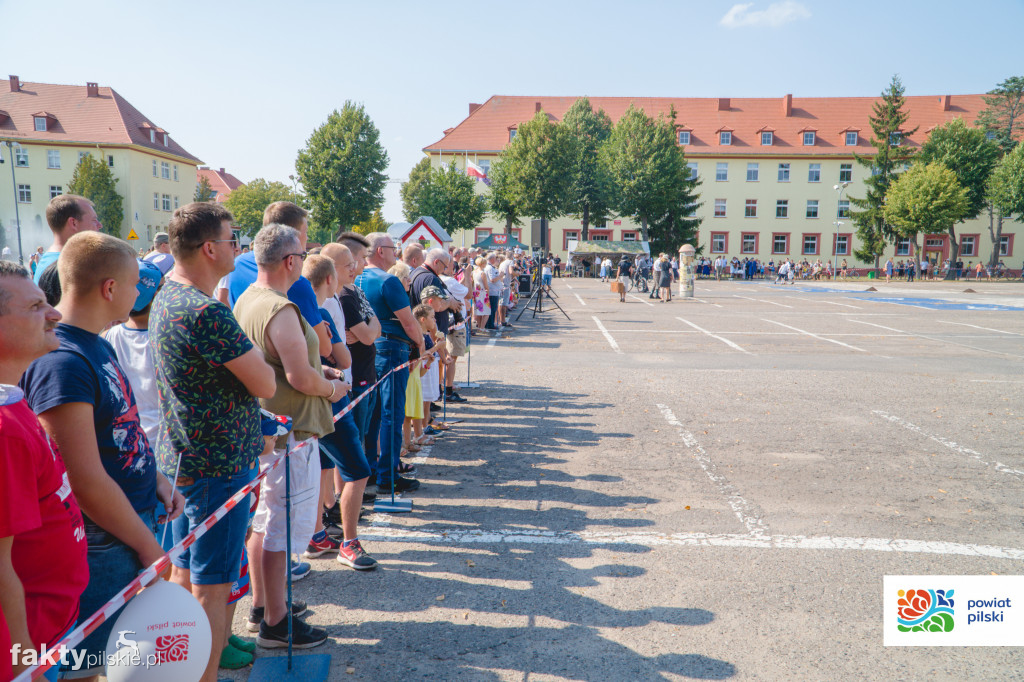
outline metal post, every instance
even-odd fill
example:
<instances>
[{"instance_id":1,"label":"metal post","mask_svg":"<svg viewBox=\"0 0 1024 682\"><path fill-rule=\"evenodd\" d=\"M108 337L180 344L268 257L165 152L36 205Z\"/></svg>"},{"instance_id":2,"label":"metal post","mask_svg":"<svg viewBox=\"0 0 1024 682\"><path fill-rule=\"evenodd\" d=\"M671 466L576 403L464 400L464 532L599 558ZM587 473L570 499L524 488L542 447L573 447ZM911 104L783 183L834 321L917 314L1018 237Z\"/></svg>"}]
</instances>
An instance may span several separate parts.
<instances>
[{"instance_id":1,"label":"metal post","mask_svg":"<svg viewBox=\"0 0 1024 682\"><path fill-rule=\"evenodd\" d=\"M13 197L16 215L16 225L19 256L19 264L24 266L24 261L22 247L22 242L20 226L20 212L18 206L17 186L15 178L15 166L14 145L17 144L7 140L7 145L10 151L11 160L12 182Z\"/></svg>"},{"instance_id":2,"label":"metal post","mask_svg":"<svg viewBox=\"0 0 1024 682\"><path fill-rule=\"evenodd\" d=\"M840 206L843 193L850 183L848 180L834 186L834 189L838 191L837 210L835 225L835 235L833 249L833 270L832 277L834 282L838 276L837 263L838 255L837 251L838 239L838 229L843 224L840 220L841 216L840 213L841 209Z\"/></svg>"}]
</instances>

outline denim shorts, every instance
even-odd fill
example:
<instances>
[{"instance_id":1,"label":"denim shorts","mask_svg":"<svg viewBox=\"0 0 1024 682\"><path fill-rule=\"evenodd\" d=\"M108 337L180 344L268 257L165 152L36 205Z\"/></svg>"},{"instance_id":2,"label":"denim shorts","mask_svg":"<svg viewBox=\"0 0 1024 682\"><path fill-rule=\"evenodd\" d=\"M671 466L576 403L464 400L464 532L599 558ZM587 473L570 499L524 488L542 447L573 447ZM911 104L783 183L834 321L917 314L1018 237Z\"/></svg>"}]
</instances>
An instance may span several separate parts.
<instances>
[{"instance_id":1,"label":"denim shorts","mask_svg":"<svg viewBox=\"0 0 1024 682\"><path fill-rule=\"evenodd\" d=\"M349 412L335 423L335 431L323 437L320 441L320 454L322 469L333 468L336 464L343 481L352 482L368 478L372 472L363 445L359 430L355 422L353 412ZM339 401L343 410L351 401L346 397ZM329 461L329 466L323 466L324 460Z\"/></svg>"},{"instance_id":2,"label":"denim shorts","mask_svg":"<svg viewBox=\"0 0 1024 682\"><path fill-rule=\"evenodd\" d=\"M86 521L86 537L88 545L87 560L90 574L88 584L80 599L79 616L76 626L81 624L118 592L134 580L143 568L135 551L119 540L90 521ZM108 638L117 619L124 607L109 617L75 649L86 652L82 669L74 670L61 666L60 678L75 679L103 673ZM149 529L155 533L156 526L154 509L138 513L140 517ZM76 660L69 654L67 661Z\"/></svg>"},{"instance_id":3,"label":"denim shorts","mask_svg":"<svg viewBox=\"0 0 1024 682\"><path fill-rule=\"evenodd\" d=\"M249 505L247 500L243 500L172 562L176 567L191 570L190 582L195 585L207 585L230 584L238 578L241 555L249 520ZM177 487L185 499L184 511L172 524L175 545L179 542L214 512L233 495L257 476L259 470L254 467L246 471L217 477L198 478L190 485Z\"/></svg>"}]
</instances>

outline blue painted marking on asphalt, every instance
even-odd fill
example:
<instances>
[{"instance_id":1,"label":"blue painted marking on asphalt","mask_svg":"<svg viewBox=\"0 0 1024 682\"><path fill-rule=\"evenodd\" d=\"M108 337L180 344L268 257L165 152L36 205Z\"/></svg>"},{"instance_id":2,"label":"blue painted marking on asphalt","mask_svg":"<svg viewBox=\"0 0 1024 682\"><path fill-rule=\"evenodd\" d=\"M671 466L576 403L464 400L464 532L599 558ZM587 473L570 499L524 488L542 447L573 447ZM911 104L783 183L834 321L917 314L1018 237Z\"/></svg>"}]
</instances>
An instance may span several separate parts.
<instances>
[{"instance_id":1,"label":"blue painted marking on asphalt","mask_svg":"<svg viewBox=\"0 0 1024 682\"><path fill-rule=\"evenodd\" d=\"M887 298L867 296L852 296L851 298L868 301L923 307L938 310L972 310L995 311L1024 311L1024 308L995 304L971 303L950 302L942 299L901 297Z\"/></svg>"}]
</instances>

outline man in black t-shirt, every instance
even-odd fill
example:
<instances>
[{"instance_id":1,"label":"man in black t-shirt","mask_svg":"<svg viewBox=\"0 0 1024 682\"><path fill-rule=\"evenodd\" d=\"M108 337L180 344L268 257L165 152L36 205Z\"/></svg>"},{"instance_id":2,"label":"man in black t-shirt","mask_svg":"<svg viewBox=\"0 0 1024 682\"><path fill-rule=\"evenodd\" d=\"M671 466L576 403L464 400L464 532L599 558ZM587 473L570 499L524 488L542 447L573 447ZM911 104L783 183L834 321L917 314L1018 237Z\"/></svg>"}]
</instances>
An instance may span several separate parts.
<instances>
[{"instance_id":1,"label":"man in black t-shirt","mask_svg":"<svg viewBox=\"0 0 1024 682\"><path fill-rule=\"evenodd\" d=\"M374 342L381 334L380 323L361 289L353 284L344 286L338 296L345 318L345 339L352 358L352 384L351 397L354 402L372 387L377 380L375 366L376 350ZM379 427L373 424L375 412L379 421L379 411L375 410L376 393L372 392L357 404L353 411L353 417L363 439L368 459L372 464L375 460ZM361 275L365 265L365 256L368 246L367 239L357 233L348 232L341 235L339 242L349 248L356 263L355 276Z\"/></svg>"},{"instance_id":2,"label":"man in black t-shirt","mask_svg":"<svg viewBox=\"0 0 1024 682\"><path fill-rule=\"evenodd\" d=\"M455 300L440 277L447 267L450 256L445 249L437 248L429 251L426 255L424 263L412 272L409 292L410 300L415 302L414 306L419 304L422 291L429 286L435 286L449 295L449 308L435 314L438 331L446 335L450 327L457 322L453 313L459 309L459 302Z\"/></svg>"}]
</instances>

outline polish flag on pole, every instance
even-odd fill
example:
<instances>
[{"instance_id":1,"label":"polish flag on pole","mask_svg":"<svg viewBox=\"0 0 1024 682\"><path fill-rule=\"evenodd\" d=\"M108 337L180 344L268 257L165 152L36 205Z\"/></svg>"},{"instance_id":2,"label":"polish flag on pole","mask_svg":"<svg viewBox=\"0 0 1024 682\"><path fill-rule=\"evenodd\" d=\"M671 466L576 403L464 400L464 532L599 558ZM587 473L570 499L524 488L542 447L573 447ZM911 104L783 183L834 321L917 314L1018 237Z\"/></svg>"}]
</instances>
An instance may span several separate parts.
<instances>
[{"instance_id":1,"label":"polish flag on pole","mask_svg":"<svg viewBox=\"0 0 1024 682\"><path fill-rule=\"evenodd\" d=\"M467 159L466 162L466 174L471 177L486 181L487 175L482 168L473 162Z\"/></svg>"}]
</instances>

